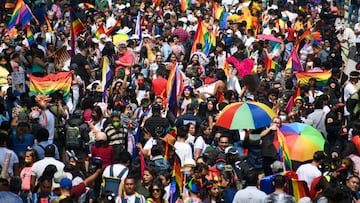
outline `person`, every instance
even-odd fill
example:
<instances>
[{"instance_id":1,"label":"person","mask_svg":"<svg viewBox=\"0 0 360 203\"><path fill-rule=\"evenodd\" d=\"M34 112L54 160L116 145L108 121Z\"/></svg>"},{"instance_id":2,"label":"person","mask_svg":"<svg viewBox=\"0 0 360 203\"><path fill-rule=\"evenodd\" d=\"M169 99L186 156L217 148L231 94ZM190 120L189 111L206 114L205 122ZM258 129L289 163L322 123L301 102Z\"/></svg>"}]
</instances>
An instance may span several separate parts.
<instances>
[{"instance_id":1,"label":"person","mask_svg":"<svg viewBox=\"0 0 360 203\"><path fill-rule=\"evenodd\" d=\"M10 158L8 167L6 175L6 177L13 176L18 176L19 172L19 161L18 157L14 151L7 148L6 144L7 142L7 137L5 133L4 135L4 131L0 133L0 164L2 167L2 169L4 169L6 157L9 157Z\"/></svg>"},{"instance_id":2,"label":"person","mask_svg":"<svg viewBox=\"0 0 360 203\"><path fill-rule=\"evenodd\" d=\"M112 111L111 118L112 122L107 125L104 130L104 131L109 141L109 145L113 147L112 148L114 152L114 154L118 154L123 151L127 151L128 149L128 129L127 127L121 119L121 117L120 112L116 111Z\"/></svg>"},{"instance_id":3,"label":"person","mask_svg":"<svg viewBox=\"0 0 360 203\"><path fill-rule=\"evenodd\" d=\"M177 154L183 167L185 160L190 159L192 159L193 155L193 152L191 147L189 143L186 143L187 134L188 130L186 126L182 126L177 129L177 140L174 145L176 154Z\"/></svg>"},{"instance_id":4,"label":"person","mask_svg":"<svg viewBox=\"0 0 360 203\"><path fill-rule=\"evenodd\" d=\"M151 111L152 115L145 120L144 126L148 126L147 127L150 131L150 133L156 137L162 137L164 136L166 131L170 125L168 119L161 116L161 106L158 104L153 104L151 107Z\"/></svg>"},{"instance_id":5,"label":"person","mask_svg":"<svg viewBox=\"0 0 360 203\"><path fill-rule=\"evenodd\" d=\"M195 139L194 148L194 158L196 159L204 154L208 145L210 145L211 141L210 139L211 137L211 129L209 125L206 121L203 121L200 125L198 130L198 134Z\"/></svg>"},{"instance_id":6,"label":"person","mask_svg":"<svg viewBox=\"0 0 360 203\"><path fill-rule=\"evenodd\" d=\"M183 203L201 203L202 201L202 199L200 197L200 193L202 188L201 187L201 183L197 180L193 178L187 183L189 184L186 184L186 188L188 189L188 195L184 195L182 198L182 201L179 202Z\"/></svg>"},{"instance_id":7,"label":"person","mask_svg":"<svg viewBox=\"0 0 360 203\"><path fill-rule=\"evenodd\" d=\"M124 191L121 196L116 197L118 202L120 198L121 200L121 202L134 203L145 203L145 201L146 201L144 196L140 194L135 191L136 181L135 177L131 175L128 175L125 180L124 183Z\"/></svg>"},{"instance_id":8,"label":"person","mask_svg":"<svg viewBox=\"0 0 360 203\"><path fill-rule=\"evenodd\" d=\"M265 202L268 203L274 203L278 202L289 203L295 203L295 198L292 196L284 192L284 188L286 183L285 177L281 175L276 175L273 181L274 188L275 186L275 191L267 196Z\"/></svg>"},{"instance_id":9,"label":"person","mask_svg":"<svg viewBox=\"0 0 360 203\"><path fill-rule=\"evenodd\" d=\"M120 197L122 193L124 188L124 181L128 174L128 168L127 168L130 164L130 162L131 156L129 152L125 151L122 152L119 152L119 154L114 154L116 155L114 159L114 164L111 165L106 167L102 175L103 179L110 178L111 178L111 175L109 174L113 173L113 177L117 177L119 173L123 175L120 178L120 182L119 187L117 193ZM112 169L112 173L111 171Z\"/></svg>"},{"instance_id":10,"label":"person","mask_svg":"<svg viewBox=\"0 0 360 203\"><path fill-rule=\"evenodd\" d=\"M157 176L157 172L154 167L148 167L146 168L145 168L142 179L141 181L137 181L136 186L136 191L140 194L147 198L148 197L151 195L150 192L150 187L152 182Z\"/></svg>"},{"instance_id":11,"label":"person","mask_svg":"<svg viewBox=\"0 0 360 203\"><path fill-rule=\"evenodd\" d=\"M80 53L77 54L71 58L71 60L70 64L77 64L77 72L83 82L84 80L85 87L89 85L93 79L92 78L92 71L90 65L87 60L86 60L89 54L88 48L86 44L84 43L79 45Z\"/></svg>"},{"instance_id":12,"label":"person","mask_svg":"<svg viewBox=\"0 0 360 203\"><path fill-rule=\"evenodd\" d=\"M15 153L21 158L23 158L25 154L26 150L28 146L32 146L34 143L34 137L31 133L30 135L30 125L26 122L20 122L16 127L16 128L10 136L9 145L13 148Z\"/></svg>"},{"instance_id":13,"label":"person","mask_svg":"<svg viewBox=\"0 0 360 203\"><path fill-rule=\"evenodd\" d=\"M39 159L37 152L32 148L30 146L25 153L24 163L24 167L22 168L20 172L20 176L22 181L22 191L26 193L30 192L31 188L31 170L33 163L37 162Z\"/></svg>"},{"instance_id":14,"label":"person","mask_svg":"<svg viewBox=\"0 0 360 203\"><path fill-rule=\"evenodd\" d=\"M55 118L54 114L50 111L49 104L49 102L52 100L47 96L41 95L37 95L35 98L35 100L41 110L40 113L39 119L39 123L48 130L49 137L48 140L49 144L50 144L54 143L55 125Z\"/></svg>"},{"instance_id":15,"label":"person","mask_svg":"<svg viewBox=\"0 0 360 203\"><path fill-rule=\"evenodd\" d=\"M146 203L166 203L169 202L165 199L163 197L165 193L164 187L159 179L155 179L151 184L149 188L149 190L150 196L146 199Z\"/></svg>"},{"instance_id":16,"label":"person","mask_svg":"<svg viewBox=\"0 0 360 203\"><path fill-rule=\"evenodd\" d=\"M58 196L51 191L52 187L52 178L47 176L41 176L38 181L39 181L40 184L39 191L35 192L33 192L30 198L30 202L35 203L40 203L44 201L44 200L41 199L45 199L45 201L49 202L57 197Z\"/></svg>"},{"instance_id":17,"label":"person","mask_svg":"<svg viewBox=\"0 0 360 203\"><path fill-rule=\"evenodd\" d=\"M113 164L114 160L114 155L112 146L109 145L107 139L107 137L105 133L100 131L95 131L94 133L95 141L95 145L91 147L91 155L94 157L100 157L102 160L103 169L110 165Z\"/></svg>"},{"instance_id":18,"label":"person","mask_svg":"<svg viewBox=\"0 0 360 203\"><path fill-rule=\"evenodd\" d=\"M186 107L186 113L185 113L182 115L178 116L175 122L175 125L177 128L181 126L186 125L189 123L193 123L197 126L199 126L201 122L201 119L193 114L195 114L196 106L196 104L192 103L188 103Z\"/></svg>"},{"instance_id":19,"label":"person","mask_svg":"<svg viewBox=\"0 0 360 203\"><path fill-rule=\"evenodd\" d=\"M344 88L344 100L345 104L346 104L347 100L351 98L351 96L355 94L356 93L358 89L358 85L357 84L359 80L359 72L355 71L352 71L350 74L350 78L349 83L346 84ZM349 121L350 111L350 109L347 109L347 108L345 105L344 109L344 115L347 119L349 123L350 119Z\"/></svg>"},{"instance_id":20,"label":"person","mask_svg":"<svg viewBox=\"0 0 360 203\"><path fill-rule=\"evenodd\" d=\"M127 44L122 42L123 43L119 43L118 48L119 53L119 57L118 60L115 61L115 63L117 66L115 69L115 76L118 76L118 73L120 69L127 69L129 70L133 64L134 60L134 55L128 50L127 49Z\"/></svg>"},{"instance_id":21,"label":"person","mask_svg":"<svg viewBox=\"0 0 360 203\"><path fill-rule=\"evenodd\" d=\"M318 167L322 164L326 157L326 155L324 151L316 151L313 156L313 159L311 163L303 164L296 170L296 174L298 175L299 180L302 180L306 182L308 186L308 188L311 188L311 184L313 180L317 177L321 176L322 174Z\"/></svg>"},{"instance_id":22,"label":"person","mask_svg":"<svg viewBox=\"0 0 360 203\"><path fill-rule=\"evenodd\" d=\"M45 150L45 157L41 160L38 161L34 163L31 169L31 187L32 191L35 187L35 184L36 182L42 175L45 170L45 167L49 165L50 164L54 165L56 167L57 171L63 171L64 167L65 166L63 162L59 161L54 158L55 154L55 145L51 144L47 146L46 146L44 152Z\"/></svg>"},{"instance_id":23,"label":"person","mask_svg":"<svg viewBox=\"0 0 360 203\"><path fill-rule=\"evenodd\" d=\"M340 138L340 131L342 128L342 122L343 120L341 110L342 112L342 107L344 107L344 104L338 101L340 100L336 99L332 99L334 100L330 101L330 105L331 109L329 113L326 114L325 121L325 125L327 133L327 140L331 146L335 144Z\"/></svg>"},{"instance_id":24,"label":"person","mask_svg":"<svg viewBox=\"0 0 360 203\"><path fill-rule=\"evenodd\" d=\"M277 160L277 151L274 145L273 146L273 142L276 132L277 128L280 128L282 123L280 118L278 117L274 117L271 124L269 128L267 128L260 133L260 135L262 142L262 146L261 144L262 149L261 151L263 159L263 166L265 174L266 175L271 175L272 173L270 165L276 160Z\"/></svg>"},{"instance_id":25,"label":"person","mask_svg":"<svg viewBox=\"0 0 360 203\"><path fill-rule=\"evenodd\" d=\"M32 146L33 148L37 153L39 157L39 159L43 159L45 156L45 148L49 145L51 145L48 140L49 140L49 131L45 128L41 127L37 132L35 135L35 140L38 142ZM60 158L59 152L56 145L52 145L55 147L55 159L59 160Z\"/></svg>"},{"instance_id":26,"label":"person","mask_svg":"<svg viewBox=\"0 0 360 203\"><path fill-rule=\"evenodd\" d=\"M233 203L245 203L249 202L256 203L261 203L265 201L266 197L266 193L263 192L256 188L256 187L258 180L258 174L257 172L252 170L252 171L249 172L245 178L246 183L246 187L243 189L238 191L235 195L234 200L233 198Z\"/></svg>"}]
</instances>

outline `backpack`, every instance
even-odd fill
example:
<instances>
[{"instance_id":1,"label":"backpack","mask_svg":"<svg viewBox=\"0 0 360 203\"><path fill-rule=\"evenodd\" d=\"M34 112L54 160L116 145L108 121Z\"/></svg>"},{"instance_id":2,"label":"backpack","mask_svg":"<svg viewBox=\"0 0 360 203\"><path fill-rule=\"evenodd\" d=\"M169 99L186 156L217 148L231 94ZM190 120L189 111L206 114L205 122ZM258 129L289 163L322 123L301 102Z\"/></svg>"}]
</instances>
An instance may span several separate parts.
<instances>
[{"instance_id":1,"label":"backpack","mask_svg":"<svg viewBox=\"0 0 360 203\"><path fill-rule=\"evenodd\" d=\"M79 127L75 126L74 127L70 126L66 128L66 146L65 144L66 149L78 149L80 146L80 139L81 137Z\"/></svg>"},{"instance_id":2,"label":"backpack","mask_svg":"<svg viewBox=\"0 0 360 203\"><path fill-rule=\"evenodd\" d=\"M113 171L113 165L111 165L110 168L110 177L104 177L105 183L103 189L103 193L107 192L105 191L110 191L116 195L114 196L118 196L118 189L120 185L121 179L121 178L128 170L129 169L125 167L119 174L117 177L114 176Z\"/></svg>"}]
</instances>

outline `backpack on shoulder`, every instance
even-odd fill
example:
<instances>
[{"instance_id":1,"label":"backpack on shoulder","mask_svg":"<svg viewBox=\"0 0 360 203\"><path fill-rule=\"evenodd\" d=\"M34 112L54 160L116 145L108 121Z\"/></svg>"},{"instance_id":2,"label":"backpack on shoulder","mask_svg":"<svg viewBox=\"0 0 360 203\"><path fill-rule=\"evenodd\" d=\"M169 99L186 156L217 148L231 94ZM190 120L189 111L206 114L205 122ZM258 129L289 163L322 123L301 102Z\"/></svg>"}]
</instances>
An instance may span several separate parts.
<instances>
[{"instance_id":1,"label":"backpack on shoulder","mask_svg":"<svg viewBox=\"0 0 360 203\"><path fill-rule=\"evenodd\" d=\"M121 179L121 178L128 170L128 168L124 168L119 174L118 176L114 176L113 169L113 165L111 165L110 168L110 177L104 177L104 179L105 183L102 191L103 191L104 194L107 191L109 191L115 194L115 196L118 196L118 189L120 185Z\"/></svg>"},{"instance_id":2,"label":"backpack on shoulder","mask_svg":"<svg viewBox=\"0 0 360 203\"><path fill-rule=\"evenodd\" d=\"M66 140L65 145L66 149L78 149L80 146L80 141L81 137L79 127L75 126L68 126L66 130Z\"/></svg>"}]
</instances>

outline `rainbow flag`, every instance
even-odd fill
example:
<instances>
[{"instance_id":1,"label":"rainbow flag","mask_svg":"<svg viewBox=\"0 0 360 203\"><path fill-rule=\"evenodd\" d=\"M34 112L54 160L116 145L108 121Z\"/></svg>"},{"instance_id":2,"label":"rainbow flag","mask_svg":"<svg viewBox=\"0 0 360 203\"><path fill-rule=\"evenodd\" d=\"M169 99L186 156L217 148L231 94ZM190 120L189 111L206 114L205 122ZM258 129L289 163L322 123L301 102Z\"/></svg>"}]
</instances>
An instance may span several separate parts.
<instances>
[{"instance_id":1,"label":"rainbow flag","mask_svg":"<svg viewBox=\"0 0 360 203\"><path fill-rule=\"evenodd\" d=\"M48 28L48 32L53 32L52 27L46 15L47 14L44 14L44 18Z\"/></svg>"},{"instance_id":2,"label":"rainbow flag","mask_svg":"<svg viewBox=\"0 0 360 203\"><path fill-rule=\"evenodd\" d=\"M296 101L294 101L297 97L301 96L300 91L300 84L298 83L297 87L294 93L290 98L285 108L286 108L287 111L290 112L292 111L295 104L294 102Z\"/></svg>"},{"instance_id":3,"label":"rainbow flag","mask_svg":"<svg viewBox=\"0 0 360 203\"><path fill-rule=\"evenodd\" d=\"M62 91L64 96L64 100L69 98L70 89L72 80L72 73L70 72L58 72L60 73L52 74L48 74L47 76L43 77L36 77L30 74L29 76L30 80L30 96L35 96L39 94L44 95L50 95L50 94L55 92L56 91Z\"/></svg>"},{"instance_id":4,"label":"rainbow flag","mask_svg":"<svg viewBox=\"0 0 360 203\"><path fill-rule=\"evenodd\" d=\"M89 3L83 3L85 8L88 9L95 9L95 6Z\"/></svg>"},{"instance_id":5,"label":"rainbow flag","mask_svg":"<svg viewBox=\"0 0 360 203\"><path fill-rule=\"evenodd\" d=\"M100 35L103 34L105 34L105 30L103 22L102 25L101 23L95 32L94 32L93 36L98 39L100 39Z\"/></svg>"},{"instance_id":6,"label":"rainbow flag","mask_svg":"<svg viewBox=\"0 0 360 203\"><path fill-rule=\"evenodd\" d=\"M293 49L289 56L288 61L286 65L285 70L289 69L293 69L291 70L298 72L303 71L303 67L302 66L298 55L296 49Z\"/></svg>"},{"instance_id":7,"label":"rainbow flag","mask_svg":"<svg viewBox=\"0 0 360 203\"><path fill-rule=\"evenodd\" d=\"M201 20L199 20L197 30L195 34L194 40L191 52L191 54L195 52L196 52L196 44L201 43L202 45L202 52L208 56L210 52L211 47L215 47L216 45L216 38L214 35L214 33L210 32L209 31Z\"/></svg>"},{"instance_id":8,"label":"rainbow flag","mask_svg":"<svg viewBox=\"0 0 360 203\"><path fill-rule=\"evenodd\" d=\"M112 76L112 73L110 68L110 64L109 60L107 56L104 56L103 58L102 75L102 79L103 95L104 100L106 96L106 89L109 84L110 80Z\"/></svg>"},{"instance_id":9,"label":"rainbow flag","mask_svg":"<svg viewBox=\"0 0 360 203\"><path fill-rule=\"evenodd\" d=\"M214 17L215 19L219 20L220 24L220 29L226 29L227 27L227 18L229 15L229 13L227 13L223 6L219 6L218 3L214 3L213 7L213 11Z\"/></svg>"},{"instance_id":10,"label":"rainbow flag","mask_svg":"<svg viewBox=\"0 0 360 203\"><path fill-rule=\"evenodd\" d=\"M288 147L287 148L287 144L283 134L278 127L277 131L277 135L279 146L279 155L280 161L284 163L285 166L284 171L291 170L292 170L292 166L291 159Z\"/></svg>"},{"instance_id":11,"label":"rainbow flag","mask_svg":"<svg viewBox=\"0 0 360 203\"><path fill-rule=\"evenodd\" d=\"M18 0L9 22L8 25L7 29L10 30L16 26L17 24L21 23L22 27L25 27L31 20L33 16L32 12L31 11L27 5L22 1L24 0Z\"/></svg>"},{"instance_id":12,"label":"rainbow flag","mask_svg":"<svg viewBox=\"0 0 360 203\"><path fill-rule=\"evenodd\" d=\"M180 7L182 12L185 12L191 5L191 1L189 0L180 0Z\"/></svg>"},{"instance_id":13,"label":"rainbow flag","mask_svg":"<svg viewBox=\"0 0 360 203\"><path fill-rule=\"evenodd\" d=\"M109 36L113 35L114 33L121 29L121 20L119 20L121 19L117 20L116 24L106 31L105 33Z\"/></svg>"},{"instance_id":14,"label":"rainbow flag","mask_svg":"<svg viewBox=\"0 0 360 203\"><path fill-rule=\"evenodd\" d=\"M77 36L81 31L85 29L85 27L83 23L81 21L76 15L73 9L71 7L70 9L70 13L71 31L71 37L70 41L71 49L71 56L74 56L75 54L75 36Z\"/></svg>"},{"instance_id":15,"label":"rainbow flag","mask_svg":"<svg viewBox=\"0 0 360 203\"><path fill-rule=\"evenodd\" d=\"M30 28L30 26L28 23L26 26L26 34L29 46L33 46L31 45L35 44L35 40L32 32Z\"/></svg>"},{"instance_id":16,"label":"rainbow flag","mask_svg":"<svg viewBox=\"0 0 360 203\"><path fill-rule=\"evenodd\" d=\"M288 186L287 191L290 195L294 196L296 202L300 199L304 197L309 197L310 195L310 193L306 182L301 180L290 178L292 179L288 179Z\"/></svg>"},{"instance_id":17,"label":"rainbow flag","mask_svg":"<svg viewBox=\"0 0 360 203\"><path fill-rule=\"evenodd\" d=\"M178 199L179 198L181 193L182 193L183 184L183 180L181 170L181 166L180 159L175 155L173 170L172 177L172 182L170 183L169 198L169 203L175 203Z\"/></svg>"},{"instance_id":18,"label":"rainbow flag","mask_svg":"<svg viewBox=\"0 0 360 203\"><path fill-rule=\"evenodd\" d=\"M182 92L183 88L183 81L185 77L184 73L180 70L180 68L177 63L175 63L170 72L168 79L166 88L167 102L170 111L176 116L178 107L177 106L177 101Z\"/></svg>"},{"instance_id":19,"label":"rainbow flag","mask_svg":"<svg viewBox=\"0 0 360 203\"><path fill-rule=\"evenodd\" d=\"M274 69L275 71L275 78L279 70L279 64L274 61L268 57L265 57L264 64L265 62L265 66L267 73L270 69Z\"/></svg>"},{"instance_id":20,"label":"rainbow flag","mask_svg":"<svg viewBox=\"0 0 360 203\"><path fill-rule=\"evenodd\" d=\"M310 36L311 32L310 29L307 29L297 40L295 44L294 48L296 51L297 52L299 47L302 40L309 36Z\"/></svg>"},{"instance_id":21,"label":"rainbow flag","mask_svg":"<svg viewBox=\"0 0 360 203\"><path fill-rule=\"evenodd\" d=\"M317 87L322 87L326 85L328 81L328 80L331 76L331 71L325 71L323 72L301 72L295 73L297 79L300 84L307 84L310 78L314 78L316 81L316 82Z\"/></svg>"}]
</instances>

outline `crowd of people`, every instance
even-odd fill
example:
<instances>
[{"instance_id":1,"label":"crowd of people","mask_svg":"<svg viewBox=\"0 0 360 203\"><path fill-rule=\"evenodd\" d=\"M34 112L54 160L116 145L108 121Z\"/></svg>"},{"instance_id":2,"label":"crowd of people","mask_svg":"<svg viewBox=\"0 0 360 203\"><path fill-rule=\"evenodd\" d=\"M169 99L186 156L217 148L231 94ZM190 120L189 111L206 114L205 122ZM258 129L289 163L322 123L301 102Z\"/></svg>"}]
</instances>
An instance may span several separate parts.
<instances>
[{"instance_id":1,"label":"crowd of people","mask_svg":"<svg viewBox=\"0 0 360 203\"><path fill-rule=\"evenodd\" d=\"M20 23L11 29L7 28L16 4L11 1L0 1L0 88L0 202L44 203L49 202L130 202L134 203L199 202L209 203L272 202L291 203L296 201L301 202L341 203L360 202L359 184L360 160L360 102L358 86L360 64L350 68L351 61L358 61L360 53L360 25L358 19L359 2L351 0L345 17L345 1L293 1L185 0L131 1L121 0L69 1L65 0L39 1L23 0L34 16L29 24L24 26ZM292 161L292 177L305 182L306 195L299 199L288 190L289 176L282 172L286 169L283 157L273 143L281 126L295 122L305 123L319 130L326 142L321 151L315 151L313 159L302 162ZM243 101L262 102L277 114L267 126L257 129L228 130L215 124L227 104ZM51 91L49 95L35 94L31 77L43 78L61 72L71 72L70 96L61 91ZM74 16L85 25L74 38ZM264 189L260 184L264 177L271 177L272 191ZM12 78L23 72L25 79L24 83L14 85ZM300 82L296 72L311 72L307 81ZM211 42L198 40L199 25ZM330 73L325 82L314 76L319 73ZM172 82L174 69L181 72L182 77ZM108 79L104 70L105 59L112 76ZM118 41L114 37L119 34L127 39ZM75 52L68 62L62 58ZM288 65L298 57L298 65ZM216 12L219 7L223 9L220 17ZM345 67L354 70L346 74ZM117 32L105 32L114 28ZM240 119L232 122L245 122Z\"/></svg>"}]
</instances>

